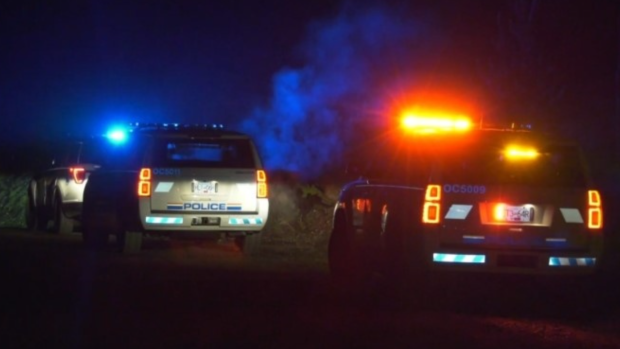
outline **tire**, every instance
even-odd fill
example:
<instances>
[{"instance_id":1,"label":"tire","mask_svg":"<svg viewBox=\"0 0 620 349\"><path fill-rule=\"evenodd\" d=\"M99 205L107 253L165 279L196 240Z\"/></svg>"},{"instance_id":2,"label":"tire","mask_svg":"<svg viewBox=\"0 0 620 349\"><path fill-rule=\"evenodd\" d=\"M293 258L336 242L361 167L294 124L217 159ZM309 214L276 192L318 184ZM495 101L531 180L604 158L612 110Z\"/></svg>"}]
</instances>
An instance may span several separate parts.
<instances>
[{"instance_id":1,"label":"tire","mask_svg":"<svg viewBox=\"0 0 620 349\"><path fill-rule=\"evenodd\" d=\"M65 216L62 210L62 200L58 196L55 202L54 211L52 231L55 234L68 234L73 232L73 228L74 224L73 220Z\"/></svg>"},{"instance_id":2,"label":"tire","mask_svg":"<svg viewBox=\"0 0 620 349\"><path fill-rule=\"evenodd\" d=\"M245 256L252 256L256 255L260 251L261 241L261 233L254 233L252 234L248 234L242 237L236 237L235 242Z\"/></svg>"},{"instance_id":3,"label":"tire","mask_svg":"<svg viewBox=\"0 0 620 349\"><path fill-rule=\"evenodd\" d=\"M125 254L134 254L138 253L142 250L143 238L143 233L134 231L125 231L127 232L117 234L117 239L123 242L122 251Z\"/></svg>"}]
</instances>

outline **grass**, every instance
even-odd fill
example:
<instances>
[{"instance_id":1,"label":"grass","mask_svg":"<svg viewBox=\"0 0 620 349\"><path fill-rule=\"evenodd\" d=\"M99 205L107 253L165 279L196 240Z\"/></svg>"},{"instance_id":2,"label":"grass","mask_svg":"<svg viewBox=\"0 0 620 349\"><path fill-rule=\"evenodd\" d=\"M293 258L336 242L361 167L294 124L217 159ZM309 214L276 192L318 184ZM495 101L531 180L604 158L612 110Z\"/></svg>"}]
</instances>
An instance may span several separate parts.
<instances>
[{"instance_id":1,"label":"grass","mask_svg":"<svg viewBox=\"0 0 620 349\"><path fill-rule=\"evenodd\" d=\"M10 227L21 228L25 227L25 210L27 203L27 199L26 192L29 180L32 177L28 174L0 174L0 227Z\"/></svg>"}]
</instances>

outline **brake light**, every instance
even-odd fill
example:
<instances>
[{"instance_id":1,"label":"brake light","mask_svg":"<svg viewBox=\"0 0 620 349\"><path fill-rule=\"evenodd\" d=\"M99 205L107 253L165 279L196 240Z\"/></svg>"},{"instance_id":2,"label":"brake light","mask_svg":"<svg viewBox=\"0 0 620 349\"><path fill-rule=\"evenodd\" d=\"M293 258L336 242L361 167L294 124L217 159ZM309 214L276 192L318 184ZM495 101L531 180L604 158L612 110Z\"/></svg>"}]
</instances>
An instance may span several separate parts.
<instances>
[{"instance_id":1,"label":"brake light","mask_svg":"<svg viewBox=\"0 0 620 349\"><path fill-rule=\"evenodd\" d=\"M601 229L603 225L603 219L602 204L600 194L597 190L588 190L588 228L593 229Z\"/></svg>"},{"instance_id":2,"label":"brake light","mask_svg":"<svg viewBox=\"0 0 620 349\"><path fill-rule=\"evenodd\" d=\"M260 198L267 198L268 196L268 189L266 172L263 170L257 170L256 174L257 186L257 197Z\"/></svg>"},{"instance_id":3,"label":"brake light","mask_svg":"<svg viewBox=\"0 0 620 349\"><path fill-rule=\"evenodd\" d=\"M441 185L431 185L433 184L427 186L425 196L425 200L423 208L423 215L422 219L423 223L432 224L438 224L440 221L440 212L441 204L440 206L441 194Z\"/></svg>"},{"instance_id":4,"label":"brake light","mask_svg":"<svg viewBox=\"0 0 620 349\"><path fill-rule=\"evenodd\" d=\"M74 181L78 184L79 184L83 183L85 179L86 173L85 169L82 167L72 167L68 169Z\"/></svg>"},{"instance_id":5,"label":"brake light","mask_svg":"<svg viewBox=\"0 0 620 349\"><path fill-rule=\"evenodd\" d=\"M139 173L138 194L138 196L145 197L149 197L151 194L151 186L152 172L150 168L142 168Z\"/></svg>"}]
</instances>

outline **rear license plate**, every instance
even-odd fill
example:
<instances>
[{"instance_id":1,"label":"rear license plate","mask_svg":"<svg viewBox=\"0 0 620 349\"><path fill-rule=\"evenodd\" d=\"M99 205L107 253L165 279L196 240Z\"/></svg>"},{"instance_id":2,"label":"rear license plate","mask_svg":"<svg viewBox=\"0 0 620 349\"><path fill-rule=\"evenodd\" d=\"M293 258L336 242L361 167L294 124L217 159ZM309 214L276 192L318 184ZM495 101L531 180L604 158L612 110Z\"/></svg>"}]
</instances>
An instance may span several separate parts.
<instances>
[{"instance_id":1,"label":"rear license plate","mask_svg":"<svg viewBox=\"0 0 620 349\"><path fill-rule=\"evenodd\" d=\"M507 222L532 222L534 214L534 208L527 206L506 206L505 217Z\"/></svg>"},{"instance_id":2,"label":"rear license plate","mask_svg":"<svg viewBox=\"0 0 620 349\"><path fill-rule=\"evenodd\" d=\"M193 181L192 185L192 189L193 193L200 194L214 194L218 192L218 183L215 181L205 182L197 181Z\"/></svg>"}]
</instances>

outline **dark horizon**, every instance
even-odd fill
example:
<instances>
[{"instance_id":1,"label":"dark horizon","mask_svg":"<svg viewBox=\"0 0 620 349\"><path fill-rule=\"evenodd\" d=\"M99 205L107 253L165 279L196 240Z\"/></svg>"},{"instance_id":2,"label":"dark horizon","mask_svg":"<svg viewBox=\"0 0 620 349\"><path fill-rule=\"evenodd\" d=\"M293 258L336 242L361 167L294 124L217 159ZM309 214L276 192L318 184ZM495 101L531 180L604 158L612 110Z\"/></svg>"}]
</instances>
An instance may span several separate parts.
<instances>
[{"instance_id":1,"label":"dark horizon","mask_svg":"<svg viewBox=\"0 0 620 349\"><path fill-rule=\"evenodd\" d=\"M298 153L271 154L285 145L306 153L320 142L328 148L350 139L358 125L390 118L395 104L426 101L455 103L482 115L502 114L516 116L591 142L593 148L608 148L614 141L614 78L618 60L618 5L610 1L592 6L589 2L491 1L484 0L464 3L447 1L392 2L323 1L299 5L288 2L202 2L172 3L154 0L147 5L116 2L66 2L49 4L6 2L0 5L1 41L6 48L0 56L4 73L0 83L1 139L10 141L80 133L103 133L111 125L135 121L197 123L221 123L253 133L275 166L288 166ZM325 153L309 153L321 163L332 161ZM308 161L304 157L291 167L301 166Z\"/></svg>"}]
</instances>

